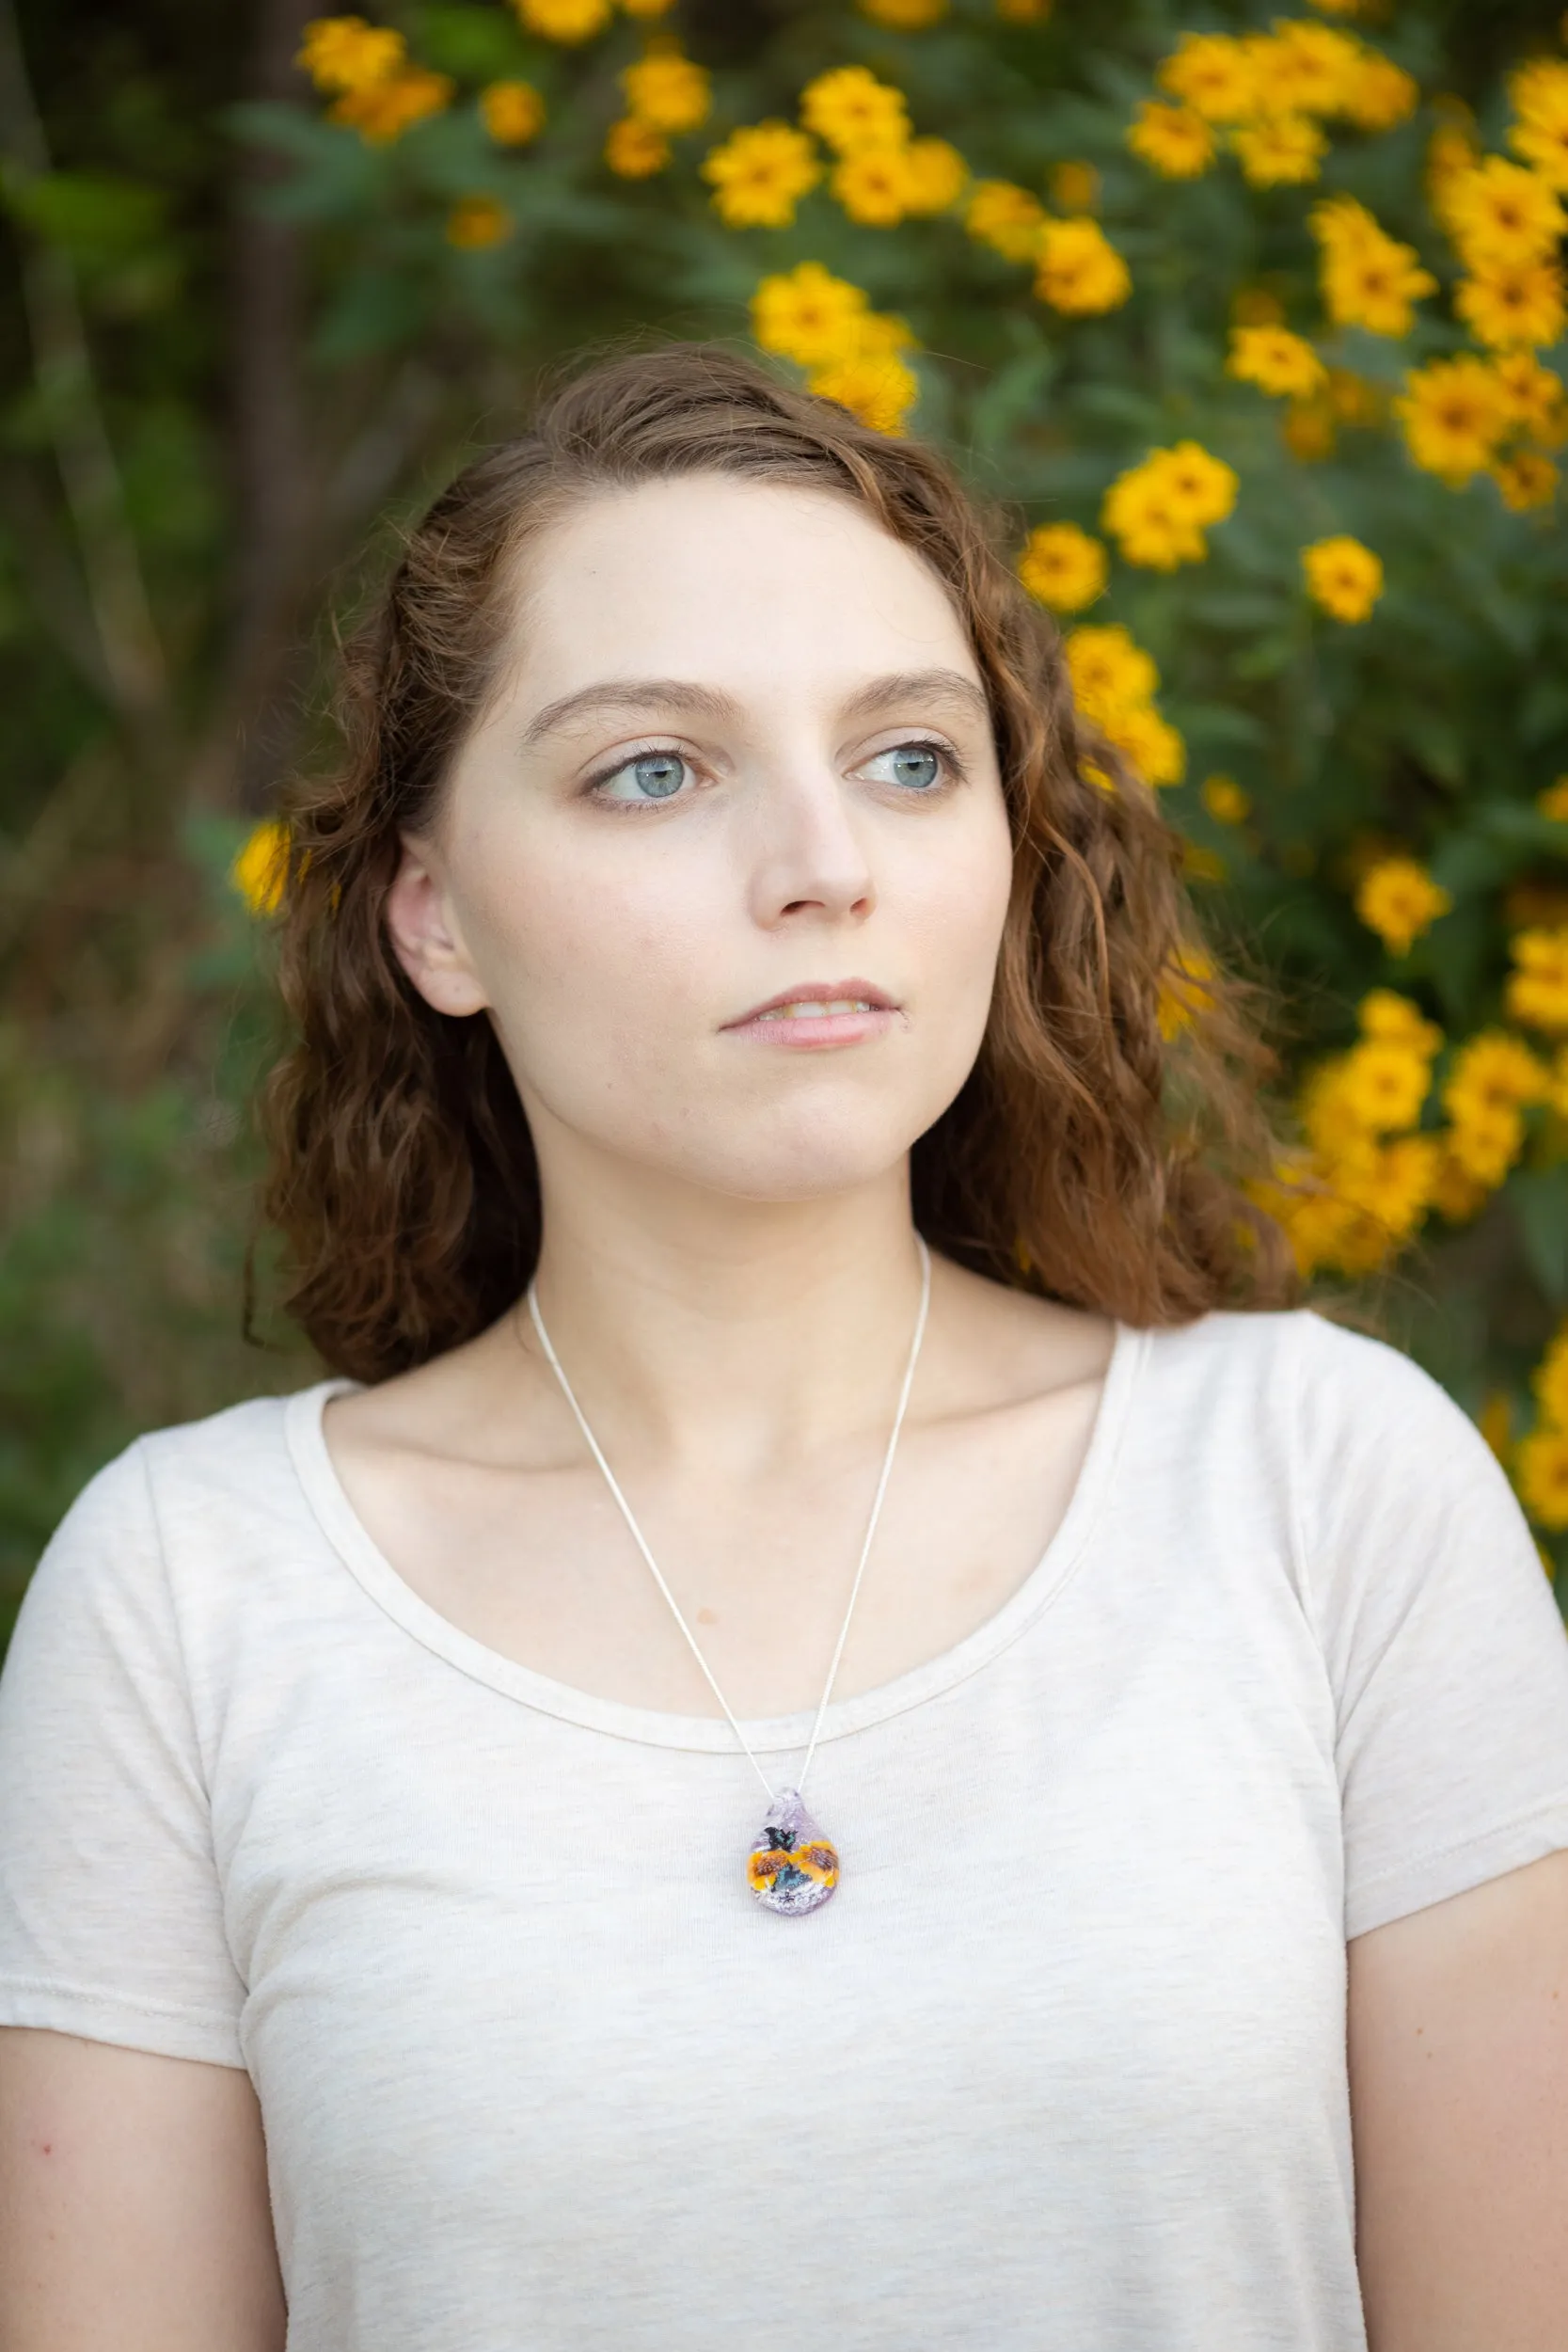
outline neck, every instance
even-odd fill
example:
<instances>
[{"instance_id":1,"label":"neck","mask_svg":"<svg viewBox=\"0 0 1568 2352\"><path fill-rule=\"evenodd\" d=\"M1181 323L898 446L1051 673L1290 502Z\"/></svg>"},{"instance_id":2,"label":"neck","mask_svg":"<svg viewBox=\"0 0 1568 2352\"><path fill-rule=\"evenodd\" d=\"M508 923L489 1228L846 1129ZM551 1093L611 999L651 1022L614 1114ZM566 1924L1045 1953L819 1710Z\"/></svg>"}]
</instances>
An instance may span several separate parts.
<instances>
[{"instance_id":1,"label":"neck","mask_svg":"<svg viewBox=\"0 0 1568 2352\"><path fill-rule=\"evenodd\" d=\"M567 1377L594 1427L736 1474L813 1448L886 1428L911 1336L921 1287L906 1164L867 1184L807 1201L764 1202L720 1196L626 1168L543 1166L545 1243L536 1278L537 1300Z\"/></svg>"}]
</instances>

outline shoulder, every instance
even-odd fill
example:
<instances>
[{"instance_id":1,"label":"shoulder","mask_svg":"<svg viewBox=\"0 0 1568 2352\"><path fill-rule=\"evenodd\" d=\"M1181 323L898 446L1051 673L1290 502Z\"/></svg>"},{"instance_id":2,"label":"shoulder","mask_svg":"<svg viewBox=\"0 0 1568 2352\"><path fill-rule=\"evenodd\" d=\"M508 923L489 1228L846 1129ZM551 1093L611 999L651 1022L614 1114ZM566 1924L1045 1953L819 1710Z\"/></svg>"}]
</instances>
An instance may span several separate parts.
<instances>
[{"instance_id":1,"label":"shoulder","mask_svg":"<svg viewBox=\"0 0 1568 2352\"><path fill-rule=\"evenodd\" d=\"M58 1524L35 1574L34 1583L137 1581L189 1548L194 1538L208 1556L245 1549L245 1534L295 1514L300 1491L292 1466L291 1422L312 1411L330 1384L323 1382L293 1393L248 1400L188 1422L166 1426L140 1436L99 1470L82 1488Z\"/></svg>"},{"instance_id":2,"label":"shoulder","mask_svg":"<svg viewBox=\"0 0 1568 2352\"><path fill-rule=\"evenodd\" d=\"M1460 1441L1485 1445L1466 1414L1433 1376L1394 1344L1334 1322L1313 1308L1286 1311L1218 1312L1144 1335L1158 1367L1187 1390L1231 1391L1270 1419L1290 1418L1306 1436L1340 1424L1350 1431L1412 1422L1462 1433Z\"/></svg>"}]
</instances>

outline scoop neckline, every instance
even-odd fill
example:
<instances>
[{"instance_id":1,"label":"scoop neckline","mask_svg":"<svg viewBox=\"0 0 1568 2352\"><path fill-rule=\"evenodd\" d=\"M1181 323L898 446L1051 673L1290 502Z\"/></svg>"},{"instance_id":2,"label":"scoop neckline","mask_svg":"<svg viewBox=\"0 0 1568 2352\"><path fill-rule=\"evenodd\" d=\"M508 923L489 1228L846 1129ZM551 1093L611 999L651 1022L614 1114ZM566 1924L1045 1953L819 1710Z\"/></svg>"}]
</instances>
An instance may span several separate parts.
<instances>
[{"instance_id":1,"label":"scoop neckline","mask_svg":"<svg viewBox=\"0 0 1568 2352\"><path fill-rule=\"evenodd\" d=\"M603 1697L526 1667L466 1632L421 1597L390 1564L358 1517L341 1480L325 1438L325 1403L364 1384L336 1376L297 1391L286 1401L284 1432L292 1464L313 1516L336 1556L383 1613L427 1650L477 1682L534 1710L596 1732L643 1745L732 1755L736 1737L726 1719L641 1708ZM895 1678L830 1704L821 1727L821 1742L844 1739L927 1703L980 1671L1013 1643L1059 1597L1082 1558L1105 1502L1137 1381L1148 1351L1148 1332L1115 1320L1113 1344L1085 1452L1064 1515L1037 1563L1006 1602L958 1644ZM811 1735L814 1708L781 1716L740 1720L747 1743L759 1755L803 1747Z\"/></svg>"}]
</instances>

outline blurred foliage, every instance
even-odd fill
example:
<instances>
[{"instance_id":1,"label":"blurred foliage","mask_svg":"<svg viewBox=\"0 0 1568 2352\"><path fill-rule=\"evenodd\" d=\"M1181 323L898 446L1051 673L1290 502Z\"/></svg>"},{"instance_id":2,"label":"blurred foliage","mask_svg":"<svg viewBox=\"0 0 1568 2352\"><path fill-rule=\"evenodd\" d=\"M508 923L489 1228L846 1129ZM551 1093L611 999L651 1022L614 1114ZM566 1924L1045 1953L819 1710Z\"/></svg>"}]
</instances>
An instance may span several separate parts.
<instances>
[{"instance_id":1,"label":"blurred foliage","mask_svg":"<svg viewBox=\"0 0 1568 2352\"><path fill-rule=\"evenodd\" d=\"M194 4L28 22L0 94L10 250L0 479L0 942L11 966L0 1083L8 1133L0 1540L14 1581L81 1477L131 1431L305 1376L302 1355L245 1355L235 1333L247 1169L244 1101L270 1021L258 950L224 869L281 766L312 754L323 615L353 606L371 519L414 507L472 445L515 425L541 374L572 349L641 331L747 338L885 427L933 434L1016 519L1024 579L1062 616L1077 687L1164 793L1212 945L1275 982L1301 1139L1274 1199L1327 1297L1370 1307L1483 1421L1561 1565L1568 1518L1568 1349L1550 1350L1568 1306L1568 564L1555 453L1565 437L1557 107L1568 72L1557 8L1515 0L1310 0L1275 29L1285 0L466 0L330 20L261 0L249 56ZM1171 1019L1202 1019L1201 963L1173 977Z\"/></svg>"}]
</instances>

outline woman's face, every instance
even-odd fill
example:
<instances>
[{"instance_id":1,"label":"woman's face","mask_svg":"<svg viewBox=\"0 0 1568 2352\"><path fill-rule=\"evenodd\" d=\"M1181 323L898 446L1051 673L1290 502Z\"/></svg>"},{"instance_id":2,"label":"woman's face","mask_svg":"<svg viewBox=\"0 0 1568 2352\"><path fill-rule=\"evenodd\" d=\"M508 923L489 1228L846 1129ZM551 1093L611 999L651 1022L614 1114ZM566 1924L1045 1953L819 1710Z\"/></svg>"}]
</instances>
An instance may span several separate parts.
<instances>
[{"instance_id":1,"label":"woman's face","mask_svg":"<svg viewBox=\"0 0 1568 2352\"><path fill-rule=\"evenodd\" d=\"M959 620L928 569L851 504L814 491L699 476L594 497L530 548L511 664L490 707L457 757L432 833L408 844L388 912L404 967L439 1010L492 1015L531 1124L546 1179L563 1137L657 1174L750 1200L800 1200L884 1177L953 1099L975 1059L988 1012L1012 866L1009 834L981 676Z\"/></svg>"}]
</instances>

